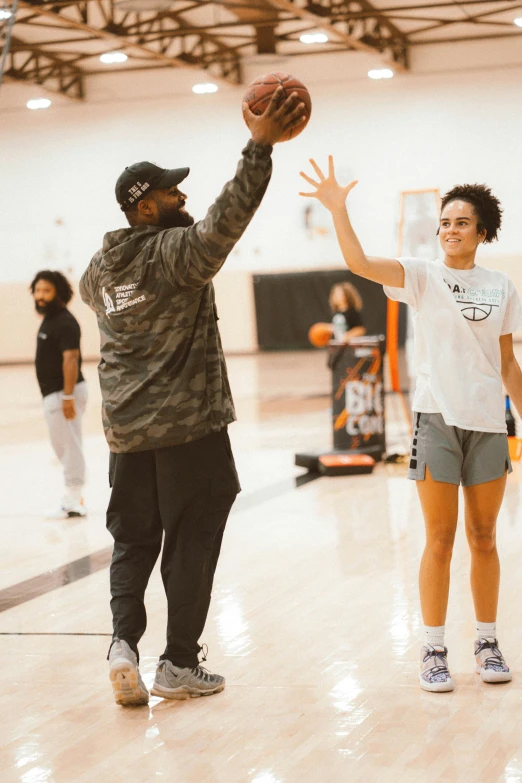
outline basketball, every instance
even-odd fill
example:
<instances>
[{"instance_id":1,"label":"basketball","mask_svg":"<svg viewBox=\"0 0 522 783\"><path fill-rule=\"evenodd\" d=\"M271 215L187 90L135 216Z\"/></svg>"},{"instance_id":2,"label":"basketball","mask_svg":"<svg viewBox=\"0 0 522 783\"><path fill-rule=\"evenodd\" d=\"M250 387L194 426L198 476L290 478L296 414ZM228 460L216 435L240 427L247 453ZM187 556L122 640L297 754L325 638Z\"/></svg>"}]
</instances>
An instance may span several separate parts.
<instances>
[{"instance_id":1,"label":"basketball","mask_svg":"<svg viewBox=\"0 0 522 783\"><path fill-rule=\"evenodd\" d=\"M316 347L324 347L328 345L333 335L333 328L331 324L321 322L313 324L308 333L309 342Z\"/></svg>"},{"instance_id":2,"label":"basketball","mask_svg":"<svg viewBox=\"0 0 522 783\"><path fill-rule=\"evenodd\" d=\"M276 89L280 86L284 88L282 100L286 100L292 93L297 92L299 101L305 104L304 112L307 119L300 125L287 131L280 141L287 141L298 136L307 125L311 115L311 98L308 90L304 84L290 74L279 72L275 72L258 77L248 87L243 99L254 114L259 115L264 113Z\"/></svg>"}]
</instances>

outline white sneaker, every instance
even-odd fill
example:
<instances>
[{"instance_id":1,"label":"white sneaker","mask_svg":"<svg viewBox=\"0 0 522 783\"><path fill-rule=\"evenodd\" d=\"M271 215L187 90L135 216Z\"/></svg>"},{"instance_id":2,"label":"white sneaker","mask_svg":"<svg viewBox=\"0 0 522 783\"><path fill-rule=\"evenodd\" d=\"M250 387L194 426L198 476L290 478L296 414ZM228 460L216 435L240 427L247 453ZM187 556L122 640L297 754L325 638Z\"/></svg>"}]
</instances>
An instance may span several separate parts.
<instances>
[{"instance_id":1,"label":"white sneaker","mask_svg":"<svg viewBox=\"0 0 522 783\"><path fill-rule=\"evenodd\" d=\"M503 657L498 647L498 641L495 639L481 638L475 641L476 672L480 674L482 681L488 683L508 682L512 680L512 674Z\"/></svg>"},{"instance_id":2,"label":"white sneaker","mask_svg":"<svg viewBox=\"0 0 522 783\"><path fill-rule=\"evenodd\" d=\"M109 654L109 674L116 703L125 706L136 706L149 704L149 693L142 679L138 668L137 657L125 640L115 639L111 646Z\"/></svg>"},{"instance_id":3,"label":"white sneaker","mask_svg":"<svg viewBox=\"0 0 522 783\"><path fill-rule=\"evenodd\" d=\"M437 647L430 645L426 645L421 648L420 685L422 689L432 692L446 692L454 690L454 683L451 677L448 666L447 657L448 651L446 647Z\"/></svg>"},{"instance_id":4,"label":"white sneaker","mask_svg":"<svg viewBox=\"0 0 522 783\"><path fill-rule=\"evenodd\" d=\"M44 518L50 520L64 520L69 518L84 517L87 515L87 511L83 503L83 499L78 503L66 503L62 502L59 506L47 510L44 514Z\"/></svg>"}]
</instances>

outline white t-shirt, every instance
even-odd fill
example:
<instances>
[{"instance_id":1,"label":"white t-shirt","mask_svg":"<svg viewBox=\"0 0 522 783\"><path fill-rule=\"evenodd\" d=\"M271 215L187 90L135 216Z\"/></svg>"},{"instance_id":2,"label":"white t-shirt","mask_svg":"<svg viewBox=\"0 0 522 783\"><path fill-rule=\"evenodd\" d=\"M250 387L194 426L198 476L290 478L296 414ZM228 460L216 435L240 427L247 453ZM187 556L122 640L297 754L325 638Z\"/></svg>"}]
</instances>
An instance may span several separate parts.
<instances>
[{"instance_id":1,"label":"white t-shirt","mask_svg":"<svg viewBox=\"0 0 522 783\"><path fill-rule=\"evenodd\" d=\"M449 267L439 260L433 262L412 258L399 258L406 274L404 288L384 287L386 295L391 299L404 302L413 307L414 339L414 366L417 376L416 388L412 407L415 412L441 413L446 423L463 429L490 432L506 432L504 401L501 374L500 336L514 332L522 326L522 307L514 285L506 273L477 266L469 270L458 270Z\"/></svg>"}]
</instances>

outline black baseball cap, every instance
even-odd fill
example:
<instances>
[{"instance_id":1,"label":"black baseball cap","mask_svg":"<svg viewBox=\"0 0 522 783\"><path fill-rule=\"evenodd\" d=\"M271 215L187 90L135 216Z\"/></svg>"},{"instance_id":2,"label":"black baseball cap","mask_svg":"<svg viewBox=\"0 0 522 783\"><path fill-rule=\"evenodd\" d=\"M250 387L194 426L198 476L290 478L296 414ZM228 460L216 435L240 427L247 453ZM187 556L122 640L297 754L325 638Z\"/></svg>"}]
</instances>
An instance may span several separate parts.
<instances>
[{"instance_id":1,"label":"black baseball cap","mask_svg":"<svg viewBox=\"0 0 522 783\"><path fill-rule=\"evenodd\" d=\"M116 183L115 190L116 198L122 210L127 211L136 203L143 198L148 191L160 188L167 188L181 183L189 174L190 168L164 169L145 160L125 168Z\"/></svg>"}]
</instances>

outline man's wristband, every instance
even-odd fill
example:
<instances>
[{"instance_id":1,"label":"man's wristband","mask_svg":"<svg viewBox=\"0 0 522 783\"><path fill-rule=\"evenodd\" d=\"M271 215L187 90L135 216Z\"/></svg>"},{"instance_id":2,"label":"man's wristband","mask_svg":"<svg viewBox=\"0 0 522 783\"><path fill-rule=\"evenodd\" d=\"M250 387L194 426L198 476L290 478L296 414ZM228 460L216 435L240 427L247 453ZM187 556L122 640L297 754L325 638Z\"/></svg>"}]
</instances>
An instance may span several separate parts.
<instances>
[{"instance_id":1,"label":"man's wristband","mask_svg":"<svg viewBox=\"0 0 522 783\"><path fill-rule=\"evenodd\" d=\"M74 395L68 395L62 394L62 400L68 401L72 401L75 399Z\"/></svg>"}]
</instances>

